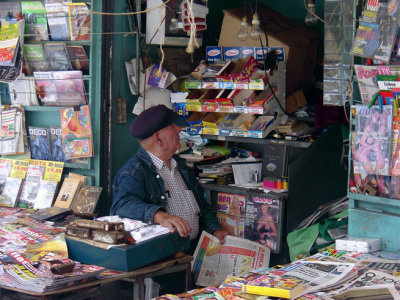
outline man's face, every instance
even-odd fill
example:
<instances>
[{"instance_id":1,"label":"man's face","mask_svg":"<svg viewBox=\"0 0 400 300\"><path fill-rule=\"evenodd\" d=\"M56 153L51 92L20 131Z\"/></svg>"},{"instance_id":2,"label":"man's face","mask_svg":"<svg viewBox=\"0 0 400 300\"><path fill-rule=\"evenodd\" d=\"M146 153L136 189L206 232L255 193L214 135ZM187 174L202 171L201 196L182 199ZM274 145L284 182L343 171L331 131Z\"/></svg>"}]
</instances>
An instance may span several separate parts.
<instances>
[{"instance_id":1,"label":"man's face","mask_svg":"<svg viewBox=\"0 0 400 300\"><path fill-rule=\"evenodd\" d=\"M174 124L171 125L166 127L162 129L157 132L161 147L163 152L172 156L180 147L179 136L179 132L181 131L180 127Z\"/></svg>"}]
</instances>

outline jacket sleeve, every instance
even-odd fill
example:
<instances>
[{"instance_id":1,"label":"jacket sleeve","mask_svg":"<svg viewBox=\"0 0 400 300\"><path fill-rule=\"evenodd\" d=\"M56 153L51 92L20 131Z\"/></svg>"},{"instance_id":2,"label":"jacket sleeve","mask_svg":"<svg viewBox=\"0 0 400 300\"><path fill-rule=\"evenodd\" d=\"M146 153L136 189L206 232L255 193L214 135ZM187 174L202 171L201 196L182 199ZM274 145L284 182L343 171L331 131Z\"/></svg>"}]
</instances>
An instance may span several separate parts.
<instances>
[{"instance_id":1,"label":"jacket sleeve","mask_svg":"<svg viewBox=\"0 0 400 300\"><path fill-rule=\"evenodd\" d=\"M127 169L122 169L117 175L114 181L113 190L113 201L110 213L112 215L117 215L122 218L125 217L146 222L152 222L155 212L160 209L165 210L162 206L155 204L159 203L156 195L148 193L146 189L145 175L143 170L138 165L134 170Z\"/></svg>"}]
</instances>

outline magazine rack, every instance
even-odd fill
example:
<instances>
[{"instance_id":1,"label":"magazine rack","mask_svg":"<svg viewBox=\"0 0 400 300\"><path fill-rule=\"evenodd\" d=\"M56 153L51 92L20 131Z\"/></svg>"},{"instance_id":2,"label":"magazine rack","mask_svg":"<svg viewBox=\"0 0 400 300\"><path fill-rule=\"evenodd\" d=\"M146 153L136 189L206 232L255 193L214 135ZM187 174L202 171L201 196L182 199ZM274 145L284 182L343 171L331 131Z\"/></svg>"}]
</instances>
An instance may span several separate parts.
<instances>
[{"instance_id":1,"label":"magazine rack","mask_svg":"<svg viewBox=\"0 0 400 300\"><path fill-rule=\"evenodd\" d=\"M350 126L351 131L349 137L351 148L349 152L349 157L348 174L350 183L348 188L349 208L349 224L348 233L349 237L358 237L377 238L381 239L382 251L399 251L400 247L400 241L397 237L400 226L400 202L397 195L392 191L400 185L392 180L397 176L382 176L382 181L386 188L387 192L379 193L379 188L376 188L374 181L378 182L378 176L367 174L368 172L361 163L356 161L355 155L357 138L356 133L356 124L357 116L350 112ZM365 66L355 66L355 74L352 80L354 89L351 101L351 105L362 104L367 108L370 101L372 100L371 91L375 92L379 89L365 81L360 74L364 71L368 71L371 73L378 73L379 68L385 68L390 71L384 74L396 74L397 66L389 67L385 65ZM391 157L390 152L385 157L386 163L391 169ZM376 161L376 154L368 155L370 161ZM355 180L354 173L359 173L357 180ZM371 83L376 79L369 77ZM353 20L353 28L355 29L355 23ZM362 131L368 131L365 127ZM374 171L378 170L375 166ZM380 197L384 195L388 197Z\"/></svg>"},{"instance_id":2,"label":"magazine rack","mask_svg":"<svg viewBox=\"0 0 400 300\"><path fill-rule=\"evenodd\" d=\"M67 45L79 45L84 47L89 59L89 75L83 75L83 79L87 95L87 98L90 109L92 128L94 156L88 159L88 163L65 163L66 172L72 171L87 176L87 185L100 185L100 168L101 170L100 159L101 152L100 145L101 107L100 97L101 99L101 50L102 34L91 34L89 40L67 41L61 41ZM60 126L60 109L65 107L43 106L24 106L26 121L26 125L39 127ZM91 33L101 32L102 24L101 16L97 14L91 14ZM89 0L88 4L91 10L96 11L102 11L102 1ZM29 41L28 44L43 44L54 43L54 41ZM6 84L0 83L0 87L4 92Z\"/></svg>"}]
</instances>

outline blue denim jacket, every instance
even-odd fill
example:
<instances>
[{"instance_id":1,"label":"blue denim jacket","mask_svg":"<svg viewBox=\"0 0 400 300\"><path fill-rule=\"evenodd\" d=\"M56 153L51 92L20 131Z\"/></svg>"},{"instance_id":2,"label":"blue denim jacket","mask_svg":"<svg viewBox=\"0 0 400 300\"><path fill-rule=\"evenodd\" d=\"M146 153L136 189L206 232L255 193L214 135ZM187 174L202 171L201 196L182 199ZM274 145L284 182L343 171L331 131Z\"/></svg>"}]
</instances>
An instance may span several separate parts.
<instances>
[{"instance_id":1,"label":"blue denim jacket","mask_svg":"<svg viewBox=\"0 0 400 300\"><path fill-rule=\"evenodd\" d=\"M146 222L151 222L156 211L161 209L165 211L167 198L165 191L163 179L159 176L153 163L147 152L140 146L137 153L128 160L118 172L114 180L113 187L113 203L110 211L110 215L116 215ZM210 233L221 227L215 215L211 210L211 208L204 198L204 190L198 182L191 171L186 165L184 161L177 156L174 157L178 164L178 169L188 189L192 191L200 208L200 230L203 229Z\"/></svg>"}]
</instances>

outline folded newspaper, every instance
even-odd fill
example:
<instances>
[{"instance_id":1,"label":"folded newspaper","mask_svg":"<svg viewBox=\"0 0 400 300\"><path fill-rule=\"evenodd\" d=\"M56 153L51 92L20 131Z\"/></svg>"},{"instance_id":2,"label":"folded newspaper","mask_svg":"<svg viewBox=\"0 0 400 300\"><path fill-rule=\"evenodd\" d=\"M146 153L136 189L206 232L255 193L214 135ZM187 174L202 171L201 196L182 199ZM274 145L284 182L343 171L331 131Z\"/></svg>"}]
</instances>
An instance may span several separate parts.
<instances>
[{"instance_id":1,"label":"folded newspaper","mask_svg":"<svg viewBox=\"0 0 400 300\"><path fill-rule=\"evenodd\" d=\"M270 249L260 244L244 239L232 236L225 236L225 243L221 245L217 238L207 232L203 231L194 254L194 259L192 262L192 270L195 276L197 285L204 286L214 285L223 282L229 274L236 276L261 267L266 267L269 265L270 253Z\"/></svg>"}]
</instances>

